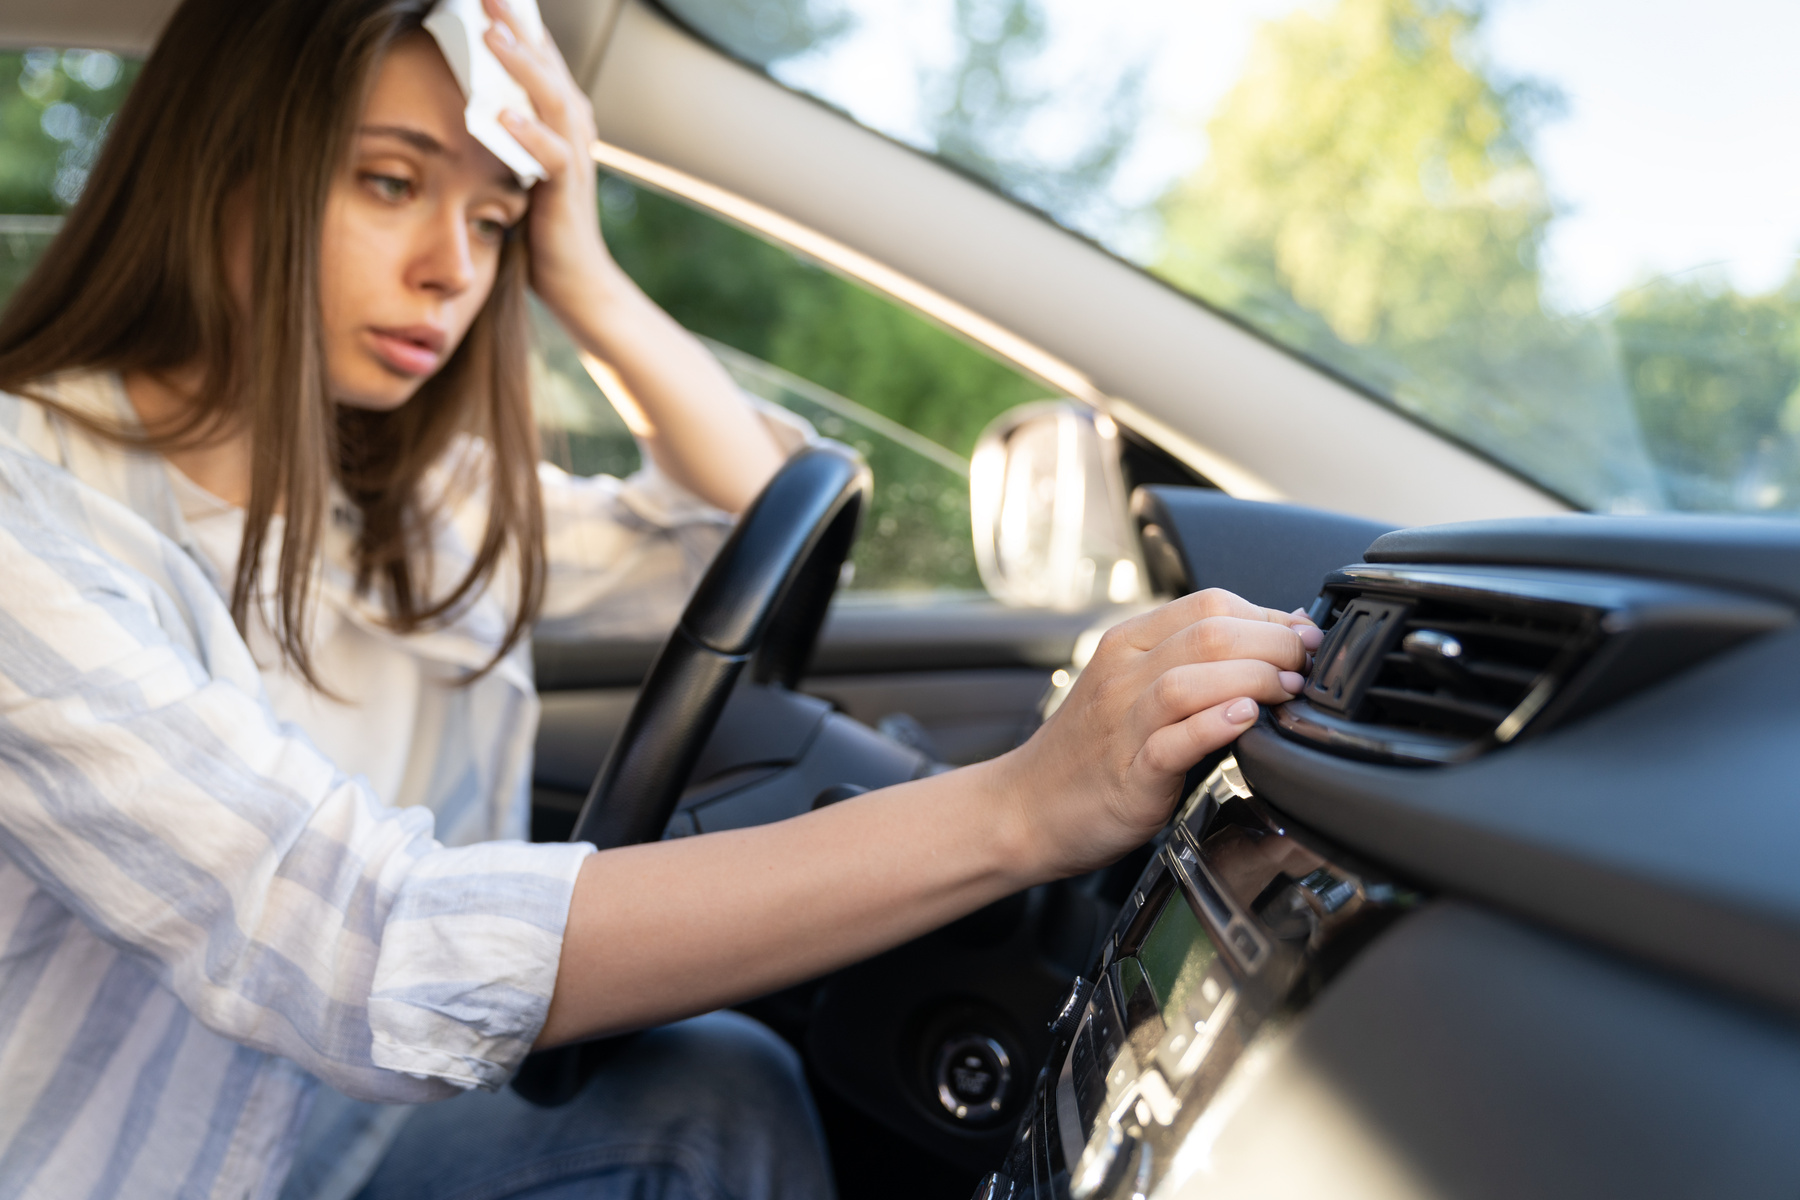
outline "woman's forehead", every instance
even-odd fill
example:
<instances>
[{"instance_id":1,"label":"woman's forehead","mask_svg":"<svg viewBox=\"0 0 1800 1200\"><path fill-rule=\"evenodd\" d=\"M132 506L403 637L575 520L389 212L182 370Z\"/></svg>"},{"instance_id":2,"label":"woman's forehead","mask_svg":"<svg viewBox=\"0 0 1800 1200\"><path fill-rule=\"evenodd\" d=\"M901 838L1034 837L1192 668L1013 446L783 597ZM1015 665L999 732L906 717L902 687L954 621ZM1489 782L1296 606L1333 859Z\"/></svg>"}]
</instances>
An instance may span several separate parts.
<instances>
[{"instance_id":1,"label":"woman's forehead","mask_svg":"<svg viewBox=\"0 0 1800 1200\"><path fill-rule=\"evenodd\" d=\"M512 172L468 132L463 118L465 98L440 50L429 36L419 31L398 39L379 63L359 124L359 133L393 138L410 144L414 149L440 157L448 167L477 173L511 185L508 190L519 190Z\"/></svg>"}]
</instances>

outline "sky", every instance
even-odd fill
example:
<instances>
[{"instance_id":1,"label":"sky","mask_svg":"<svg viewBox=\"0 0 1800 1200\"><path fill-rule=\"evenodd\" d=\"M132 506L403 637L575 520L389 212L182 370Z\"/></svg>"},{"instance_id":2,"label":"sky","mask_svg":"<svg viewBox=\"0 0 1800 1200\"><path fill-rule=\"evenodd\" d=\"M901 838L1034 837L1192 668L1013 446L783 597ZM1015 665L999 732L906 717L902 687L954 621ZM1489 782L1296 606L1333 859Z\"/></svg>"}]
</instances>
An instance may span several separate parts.
<instances>
[{"instance_id":1,"label":"sky","mask_svg":"<svg viewBox=\"0 0 1800 1200\"><path fill-rule=\"evenodd\" d=\"M1790 274L1800 242L1800 73L1794 70L1793 49L1800 44L1800 4L1762 0L1502 0L1493 9L1488 43L1497 63L1558 83L1568 99L1568 115L1541 130L1535 152L1563 214L1552 226L1549 247L1553 282L1572 309L1592 308L1651 275L1699 269L1719 270L1741 291L1766 291Z\"/></svg>"},{"instance_id":2,"label":"sky","mask_svg":"<svg viewBox=\"0 0 1800 1200\"><path fill-rule=\"evenodd\" d=\"M1624 290L1658 276L1696 270L1726 280L1741 291L1765 291L1790 275L1800 243L1800 96L1800 74L1791 63L1800 40L1800 2L1768 0L1491 0L1482 49L1501 73L1549 82L1564 93L1566 108L1538 130L1533 147L1557 209L1544 257L1548 303L1568 313L1598 309ZM1079 120L1083 61L1148 60L1148 118L1114 186L1123 207L1143 206L1204 158L1204 118L1237 78L1258 25L1312 0L1043 0L1055 30L1047 68L1067 84L1069 121ZM950 0L852 0L861 25L825 51L778 67L784 80L822 96L877 129L916 143L926 138L917 85L921 66L948 62ZM1129 255L1141 227L1094 232Z\"/></svg>"}]
</instances>

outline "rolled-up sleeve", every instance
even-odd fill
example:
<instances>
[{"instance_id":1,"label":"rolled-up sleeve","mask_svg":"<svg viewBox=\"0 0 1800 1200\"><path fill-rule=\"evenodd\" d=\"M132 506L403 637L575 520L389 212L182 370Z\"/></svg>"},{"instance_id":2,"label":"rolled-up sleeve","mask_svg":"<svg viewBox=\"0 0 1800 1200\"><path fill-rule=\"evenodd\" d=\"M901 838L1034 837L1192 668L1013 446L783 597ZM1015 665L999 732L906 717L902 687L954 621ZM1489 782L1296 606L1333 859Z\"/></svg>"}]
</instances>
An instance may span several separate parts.
<instances>
[{"instance_id":1,"label":"rolled-up sleeve","mask_svg":"<svg viewBox=\"0 0 1800 1200\"><path fill-rule=\"evenodd\" d=\"M277 723L261 694L254 664L199 569L125 510L43 464L0 453L0 848L43 889L104 939L143 958L200 1023L234 1041L288 1058L346 1093L370 1099L411 1102L505 1082L540 1032L554 983L574 880L588 846L495 843L448 850L433 839L430 812L386 808L360 779L345 778L298 730Z\"/></svg>"},{"instance_id":2,"label":"rolled-up sleeve","mask_svg":"<svg viewBox=\"0 0 1800 1200\"><path fill-rule=\"evenodd\" d=\"M668 633L689 595L731 531L735 517L705 503L662 473L646 450L643 467L626 478L573 476L550 464L541 464L539 472L546 517L548 574L545 600L535 629L550 638L658 636ZM816 436L812 426L800 416L754 397L746 397L785 455L793 455Z\"/></svg>"},{"instance_id":3,"label":"rolled-up sleeve","mask_svg":"<svg viewBox=\"0 0 1800 1200\"><path fill-rule=\"evenodd\" d=\"M733 518L675 485L652 465L623 480L608 476L576 477L546 463L539 470L545 509L547 572L545 600L535 629L539 634L553 638L662 635L670 629L687 597L730 532Z\"/></svg>"}]
</instances>

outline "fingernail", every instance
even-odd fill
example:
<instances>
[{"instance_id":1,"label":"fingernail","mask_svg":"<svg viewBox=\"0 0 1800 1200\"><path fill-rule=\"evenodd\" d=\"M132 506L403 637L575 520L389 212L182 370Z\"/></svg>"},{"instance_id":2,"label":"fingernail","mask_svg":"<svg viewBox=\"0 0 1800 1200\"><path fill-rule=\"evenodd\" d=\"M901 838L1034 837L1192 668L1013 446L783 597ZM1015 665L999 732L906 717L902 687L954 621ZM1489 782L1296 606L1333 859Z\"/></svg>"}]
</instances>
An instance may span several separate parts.
<instances>
[{"instance_id":1,"label":"fingernail","mask_svg":"<svg viewBox=\"0 0 1800 1200\"><path fill-rule=\"evenodd\" d=\"M1259 711L1258 705L1254 700L1247 698L1240 698L1229 705L1225 710L1224 714L1227 721L1232 724L1246 724L1255 720Z\"/></svg>"},{"instance_id":2,"label":"fingernail","mask_svg":"<svg viewBox=\"0 0 1800 1200\"><path fill-rule=\"evenodd\" d=\"M1308 624L1295 627L1296 631L1305 649L1309 652L1317 650L1322 643L1324 635L1322 631L1315 626Z\"/></svg>"},{"instance_id":3,"label":"fingernail","mask_svg":"<svg viewBox=\"0 0 1800 1200\"><path fill-rule=\"evenodd\" d=\"M497 41L507 45L513 44L515 39L509 27L505 24L497 22L490 27L490 31Z\"/></svg>"},{"instance_id":4,"label":"fingernail","mask_svg":"<svg viewBox=\"0 0 1800 1200\"><path fill-rule=\"evenodd\" d=\"M1280 671L1278 675L1278 681L1285 691L1295 695L1299 694L1305 683L1304 677L1297 672L1289 671Z\"/></svg>"}]
</instances>

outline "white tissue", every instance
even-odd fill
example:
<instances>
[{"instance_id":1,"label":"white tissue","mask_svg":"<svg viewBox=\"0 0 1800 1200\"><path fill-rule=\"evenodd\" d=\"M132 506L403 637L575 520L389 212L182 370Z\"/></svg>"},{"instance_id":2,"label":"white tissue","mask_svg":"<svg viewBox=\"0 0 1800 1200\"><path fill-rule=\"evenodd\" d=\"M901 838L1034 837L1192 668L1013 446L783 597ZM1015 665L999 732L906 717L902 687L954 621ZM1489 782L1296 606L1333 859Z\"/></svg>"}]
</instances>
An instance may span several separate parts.
<instances>
[{"instance_id":1,"label":"white tissue","mask_svg":"<svg viewBox=\"0 0 1800 1200\"><path fill-rule=\"evenodd\" d=\"M546 177L546 170L497 120L503 108L526 114L535 111L525 90L507 71L487 45L484 36L492 23L479 0L442 0L422 24L436 40L466 98L465 123L469 133L495 154L527 188ZM525 37L533 40L543 37L543 25L535 0L508 0Z\"/></svg>"}]
</instances>

